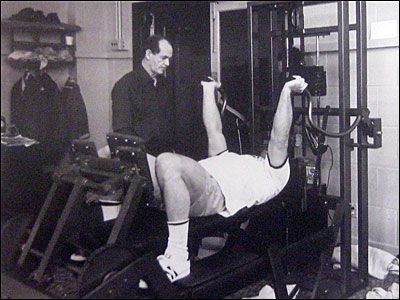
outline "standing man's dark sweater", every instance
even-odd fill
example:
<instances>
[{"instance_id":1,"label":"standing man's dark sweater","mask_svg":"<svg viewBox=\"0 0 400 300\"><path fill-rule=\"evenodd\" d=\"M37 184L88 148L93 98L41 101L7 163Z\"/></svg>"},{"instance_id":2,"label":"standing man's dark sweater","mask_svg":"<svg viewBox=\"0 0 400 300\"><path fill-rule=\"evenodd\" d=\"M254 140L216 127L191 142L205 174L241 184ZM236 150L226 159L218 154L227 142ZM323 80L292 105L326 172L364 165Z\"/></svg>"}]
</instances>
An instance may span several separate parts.
<instances>
[{"instance_id":1,"label":"standing man's dark sweater","mask_svg":"<svg viewBox=\"0 0 400 300\"><path fill-rule=\"evenodd\" d=\"M114 86L112 92L112 121L113 131L133 135L137 135L145 140L146 148L148 153L156 156L163 152L172 152L175 148L174 111L174 104L166 80L163 75L164 72L169 65L169 60L172 56L172 47L167 40L159 36L152 36L146 41L144 49L144 57L141 63L134 66L133 70L122 77Z\"/></svg>"}]
</instances>

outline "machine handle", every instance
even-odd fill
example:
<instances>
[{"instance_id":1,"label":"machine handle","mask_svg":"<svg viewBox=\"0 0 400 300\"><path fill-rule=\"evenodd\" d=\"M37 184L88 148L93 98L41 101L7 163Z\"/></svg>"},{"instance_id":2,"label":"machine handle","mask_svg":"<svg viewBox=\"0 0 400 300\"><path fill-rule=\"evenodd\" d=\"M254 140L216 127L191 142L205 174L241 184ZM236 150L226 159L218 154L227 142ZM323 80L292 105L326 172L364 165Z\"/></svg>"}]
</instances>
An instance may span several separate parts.
<instances>
[{"instance_id":1,"label":"machine handle","mask_svg":"<svg viewBox=\"0 0 400 300\"><path fill-rule=\"evenodd\" d=\"M245 117L239 112L235 109L228 105L227 102L228 99L227 94L225 90L221 85L219 88L217 88L218 93L221 95L222 103L218 103L218 105L222 106L220 112L222 118L225 112L225 111L229 111L231 113L239 119L244 123L248 122L247 121ZM208 78L203 80L206 81L215 80L211 77L206 77Z\"/></svg>"},{"instance_id":2,"label":"machine handle","mask_svg":"<svg viewBox=\"0 0 400 300\"><path fill-rule=\"evenodd\" d=\"M356 119L353 123L348 129L343 132L329 132L321 128L316 124L313 122L312 117L312 108L313 110L311 96L310 92L306 89L305 89L303 93L305 93L308 100L309 107L308 108L308 113L307 117L310 124L313 128L329 137L343 137L349 134L358 126L362 119L362 115L358 115Z\"/></svg>"},{"instance_id":3,"label":"machine handle","mask_svg":"<svg viewBox=\"0 0 400 300\"><path fill-rule=\"evenodd\" d=\"M231 113L239 119L244 123L248 122L247 121L245 117L239 112L238 111L227 104L227 95L224 89L223 88L219 88L218 91L221 95L221 97L223 100L223 102L221 110L221 115L222 117L225 111L229 111Z\"/></svg>"}]
</instances>

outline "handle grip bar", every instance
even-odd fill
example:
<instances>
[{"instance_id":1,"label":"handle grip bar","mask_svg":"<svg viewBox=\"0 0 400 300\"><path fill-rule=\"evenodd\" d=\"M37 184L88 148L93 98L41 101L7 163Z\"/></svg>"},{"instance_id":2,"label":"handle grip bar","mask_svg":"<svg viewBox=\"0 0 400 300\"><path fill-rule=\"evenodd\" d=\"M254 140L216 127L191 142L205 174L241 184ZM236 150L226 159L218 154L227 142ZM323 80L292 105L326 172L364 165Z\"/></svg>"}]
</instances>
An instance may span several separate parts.
<instances>
[{"instance_id":1,"label":"handle grip bar","mask_svg":"<svg viewBox=\"0 0 400 300\"><path fill-rule=\"evenodd\" d=\"M325 130L321 128L316 124L314 122L312 118L312 113L313 107L311 97L312 99L310 92L306 89L302 92L306 94L305 95L308 101L308 112L307 116L309 124L315 129L319 132L320 132L330 137L343 137L349 134L358 126L362 119L362 115L358 115L356 119L350 127L346 130L342 132L330 132Z\"/></svg>"}]
</instances>

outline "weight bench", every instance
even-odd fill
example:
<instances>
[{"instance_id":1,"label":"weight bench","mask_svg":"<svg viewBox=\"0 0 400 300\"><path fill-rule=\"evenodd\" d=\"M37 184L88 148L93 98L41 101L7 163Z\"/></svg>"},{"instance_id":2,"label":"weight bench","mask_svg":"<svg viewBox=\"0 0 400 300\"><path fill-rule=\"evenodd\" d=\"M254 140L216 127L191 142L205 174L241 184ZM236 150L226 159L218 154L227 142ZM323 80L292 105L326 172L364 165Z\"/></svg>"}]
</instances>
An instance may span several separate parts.
<instances>
[{"instance_id":1,"label":"weight bench","mask_svg":"<svg viewBox=\"0 0 400 300\"><path fill-rule=\"evenodd\" d=\"M91 289L83 289L80 296L84 298L113 298L127 296L132 297L133 292L141 292L137 289L139 280L143 279L147 282L155 297L202 297L215 296L215 285L218 285L221 295L237 290L240 285L244 286L268 275L269 265L269 259L267 249L260 247L254 247L254 241L240 225L252 218L256 219L261 217L271 210L271 203L280 206L283 200L282 196L277 196L269 202L249 208L244 208L234 215L228 218L218 215L190 218L188 244L190 258L193 262L191 268L191 274L171 285L164 273L159 266L155 257L163 252L167 243L167 237L166 216L160 220L164 226L163 236L155 237L156 242L146 241L147 246L139 245L138 241L132 243L131 250L137 251L136 260L131 262L123 269L114 273L109 279L101 283L96 287L91 285ZM215 235L215 232L221 232L228 233L228 238L223 248L215 254L197 261L193 259L197 255L202 238ZM125 139L127 144L131 138L121 135L116 136L112 135L108 137L113 140ZM243 273L249 274L243 279ZM112 156L117 152L111 150ZM127 283L122 286L119 282ZM166 281L160 279L165 277Z\"/></svg>"},{"instance_id":2,"label":"weight bench","mask_svg":"<svg viewBox=\"0 0 400 300\"><path fill-rule=\"evenodd\" d=\"M286 290L287 276L287 268L284 263L284 259L296 252L296 246L300 249L309 243L317 242L321 245L323 272L327 273L326 264L330 257L329 250L332 245L342 211L339 205L336 211L334 223L336 227L331 227L318 233L295 244L284 246L286 241L283 237L280 243L255 245L254 235L250 234L240 227L245 221L264 217L270 213L272 206L290 206L290 198L294 194L297 201L302 201L301 206L303 210L307 208L307 193L304 182L305 166L304 162L291 163L291 177L287 186L278 196L266 203L248 208L243 209L233 216L225 218L219 215L190 218L188 246L192 263L190 275L176 282L171 284L158 264L156 257L165 248L167 237L165 237L163 247L149 253L140 255L121 270L114 273L108 280L104 281L88 293L80 295L84 298L148 297L153 298L203 298L223 296L233 292L258 280L272 275L276 294L281 297L286 298L294 295L288 295ZM212 236L216 231L228 233L228 239L223 248L217 253L197 261L193 259L197 253L200 242L203 237ZM142 290L137 287L141 279L148 283L149 290ZM318 290L319 282L318 278L314 285L314 291ZM279 232L284 238L285 232L284 230Z\"/></svg>"},{"instance_id":3,"label":"weight bench","mask_svg":"<svg viewBox=\"0 0 400 300\"><path fill-rule=\"evenodd\" d=\"M219 215L191 218L188 243L191 259L196 257L202 237L213 236L215 232L228 232L228 238L223 248L217 253L199 260L192 260L191 272L189 276L171 284L158 264L156 258L166 247L168 236L165 213L148 206L145 194L152 191L145 150L141 140L135 137L113 133L107 135L111 153L111 159L94 158L92 147L79 144L77 148L85 154L78 156L78 163L54 175L55 182L18 260L18 265L22 266L28 254L34 254L39 227L44 224L45 214L60 184L66 184L73 187L58 223L43 252L38 255L41 259L39 267L32 275L35 280L43 283L45 279L44 273L56 254L56 249L70 229L68 225L73 219L73 211L81 200L78 195L92 188L98 191L117 191L124 186L126 191L119 213L113 224L112 229L105 246L93 252L80 272L79 279L81 285L76 295L83 298L98 298L141 297L145 293L152 293L150 297L171 298L188 298L201 297L206 298L226 295L270 275L270 254L265 244L259 244L256 237L240 227L247 220L259 219L271 213L271 206L281 207L285 202L285 192L266 203L243 209L231 217L226 218ZM138 283L141 278L149 284L149 290L139 290ZM289 187L303 184L291 177ZM279 234L284 237L286 231L282 230Z\"/></svg>"}]
</instances>

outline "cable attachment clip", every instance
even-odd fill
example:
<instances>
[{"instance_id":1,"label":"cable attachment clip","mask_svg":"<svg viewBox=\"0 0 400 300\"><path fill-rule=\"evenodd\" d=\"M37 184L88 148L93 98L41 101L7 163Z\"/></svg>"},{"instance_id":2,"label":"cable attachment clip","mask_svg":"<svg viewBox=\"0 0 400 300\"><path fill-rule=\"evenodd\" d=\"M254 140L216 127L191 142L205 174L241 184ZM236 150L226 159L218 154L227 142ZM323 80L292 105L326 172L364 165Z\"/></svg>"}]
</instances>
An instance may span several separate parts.
<instances>
[{"instance_id":1,"label":"cable attachment clip","mask_svg":"<svg viewBox=\"0 0 400 300\"><path fill-rule=\"evenodd\" d=\"M377 149L382 147L382 125L381 118L369 118L369 110L367 109L363 111L361 124L358 126L361 126L361 131L364 133L361 138L361 143L355 143L353 138L351 142L349 146L354 147L368 148L373 149ZM373 142L370 144L368 137L372 138Z\"/></svg>"}]
</instances>

